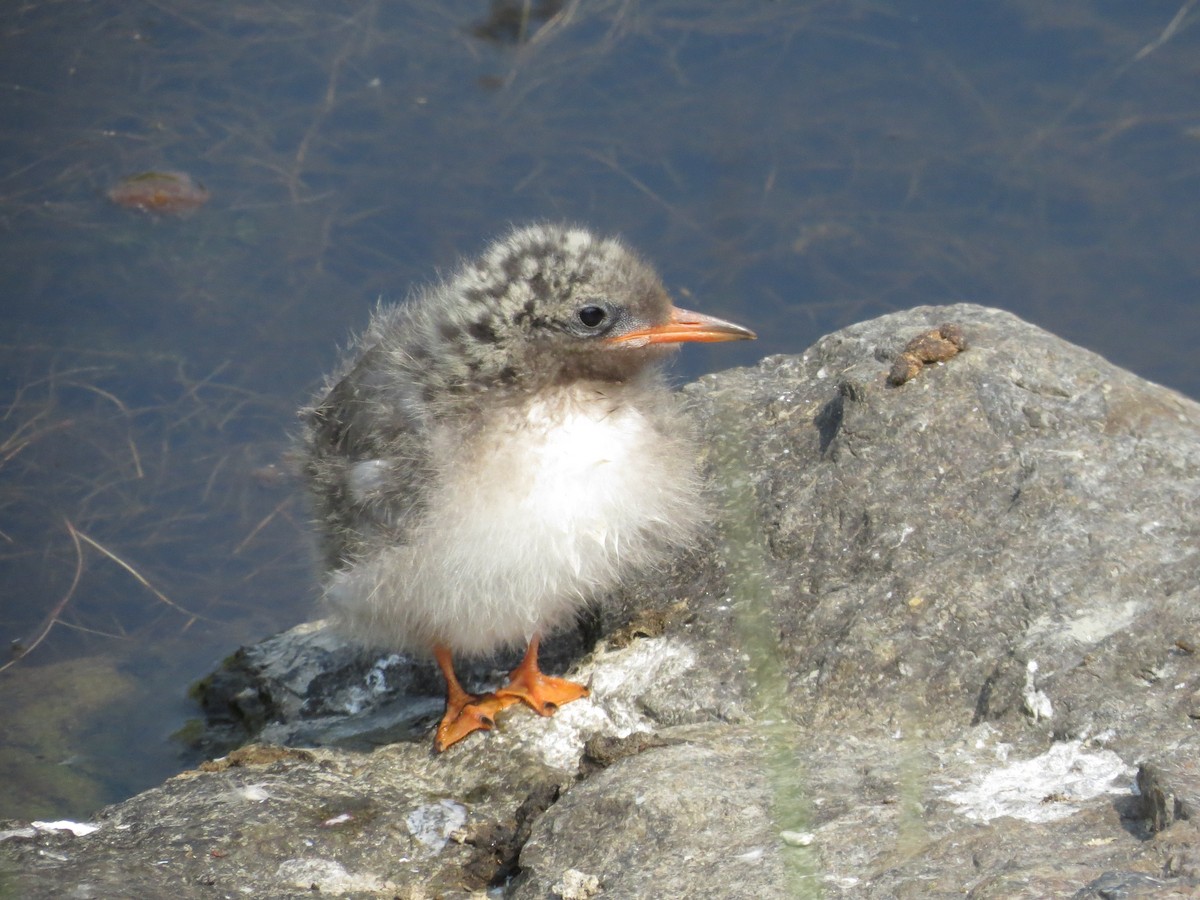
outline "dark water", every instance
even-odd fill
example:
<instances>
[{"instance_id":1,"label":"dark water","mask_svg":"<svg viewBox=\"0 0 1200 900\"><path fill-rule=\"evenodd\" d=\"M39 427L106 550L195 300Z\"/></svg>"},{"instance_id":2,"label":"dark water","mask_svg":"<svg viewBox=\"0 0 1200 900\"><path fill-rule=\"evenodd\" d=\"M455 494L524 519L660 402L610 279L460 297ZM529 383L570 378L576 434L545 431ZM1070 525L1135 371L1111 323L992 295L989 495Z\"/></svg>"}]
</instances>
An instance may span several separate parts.
<instances>
[{"instance_id":1,"label":"dark water","mask_svg":"<svg viewBox=\"0 0 1200 900\"><path fill-rule=\"evenodd\" d=\"M302 502L276 471L295 412L378 297L394 299L513 221L563 218L622 233L654 261L681 302L754 326L758 344L688 349L678 368L682 377L804 348L832 328L911 305L966 300L1007 308L1152 379L1200 398L1200 93L1200 4L1019 0L981 4L926 2L532 2L529 16L493 14L489 2L227 4L99 0L84 4L23 4L4 13L0 65L0 637L30 650L0 675L0 816L81 816L172 774L188 760L171 737L193 714L185 689L233 649L308 617L314 593ZM105 192L122 177L146 171L183 171L204 184L212 198L192 215L155 217L112 205Z\"/></svg>"}]
</instances>

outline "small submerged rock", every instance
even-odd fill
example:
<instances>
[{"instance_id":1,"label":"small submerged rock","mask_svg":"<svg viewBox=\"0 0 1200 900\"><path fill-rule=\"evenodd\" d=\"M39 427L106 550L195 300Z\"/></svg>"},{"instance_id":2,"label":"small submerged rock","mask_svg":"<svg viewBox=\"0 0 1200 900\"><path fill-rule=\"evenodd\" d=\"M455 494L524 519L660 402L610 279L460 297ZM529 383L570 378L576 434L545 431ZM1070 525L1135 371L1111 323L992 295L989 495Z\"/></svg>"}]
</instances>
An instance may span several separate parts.
<instances>
[{"instance_id":1,"label":"small submerged rock","mask_svg":"<svg viewBox=\"0 0 1200 900\"><path fill-rule=\"evenodd\" d=\"M176 215L190 212L205 204L210 196L210 192L186 173L166 171L148 171L123 178L107 192L108 199L120 206L158 215Z\"/></svg>"}]
</instances>

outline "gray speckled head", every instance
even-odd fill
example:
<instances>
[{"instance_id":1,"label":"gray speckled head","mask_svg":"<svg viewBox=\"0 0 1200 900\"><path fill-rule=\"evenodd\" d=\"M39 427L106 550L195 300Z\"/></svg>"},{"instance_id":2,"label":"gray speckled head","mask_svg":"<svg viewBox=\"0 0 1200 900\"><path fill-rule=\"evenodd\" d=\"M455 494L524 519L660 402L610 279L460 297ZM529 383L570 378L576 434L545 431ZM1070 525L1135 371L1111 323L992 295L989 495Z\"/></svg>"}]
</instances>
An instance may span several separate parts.
<instances>
[{"instance_id":1,"label":"gray speckled head","mask_svg":"<svg viewBox=\"0 0 1200 900\"><path fill-rule=\"evenodd\" d=\"M670 347L624 347L610 343L612 337L668 321L673 307L654 269L616 239L595 237L586 230L555 225L536 225L518 229L492 244L479 258L464 265L446 281L423 291L378 335L383 346L400 351L398 361L410 358L412 377L425 385L425 398L462 396L497 390L532 391L546 384L581 378L621 381L670 351Z\"/></svg>"}]
</instances>

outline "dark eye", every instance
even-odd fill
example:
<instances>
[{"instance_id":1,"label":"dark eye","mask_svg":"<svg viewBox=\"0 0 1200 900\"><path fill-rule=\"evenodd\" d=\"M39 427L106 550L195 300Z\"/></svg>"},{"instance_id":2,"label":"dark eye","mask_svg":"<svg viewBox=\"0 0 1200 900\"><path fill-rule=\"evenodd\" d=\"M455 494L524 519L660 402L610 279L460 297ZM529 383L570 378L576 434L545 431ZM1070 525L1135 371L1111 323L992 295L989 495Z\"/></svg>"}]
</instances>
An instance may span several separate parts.
<instances>
[{"instance_id":1,"label":"dark eye","mask_svg":"<svg viewBox=\"0 0 1200 900\"><path fill-rule=\"evenodd\" d=\"M597 306L587 306L582 308L578 312L578 318L583 325L588 328L596 328L604 323L608 316L607 311L601 307Z\"/></svg>"}]
</instances>

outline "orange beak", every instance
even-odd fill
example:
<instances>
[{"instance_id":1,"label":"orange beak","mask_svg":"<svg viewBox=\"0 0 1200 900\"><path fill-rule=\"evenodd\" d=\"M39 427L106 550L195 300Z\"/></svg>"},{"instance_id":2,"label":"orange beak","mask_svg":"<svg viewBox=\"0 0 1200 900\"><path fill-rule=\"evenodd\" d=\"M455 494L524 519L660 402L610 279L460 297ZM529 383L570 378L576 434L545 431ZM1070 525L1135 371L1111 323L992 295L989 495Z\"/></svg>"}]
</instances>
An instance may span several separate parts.
<instances>
[{"instance_id":1,"label":"orange beak","mask_svg":"<svg viewBox=\"0 0 1200 900\"><path fill-rule=\"evenodd\" d=\"M665 323L631 331L606 339L609 344L639 347L651 344L693 342L718 342L736 340L756 339L756 335L753 331L722 319L683 309L672 307L670 319Z\"/></svg>"}]
</instances>

